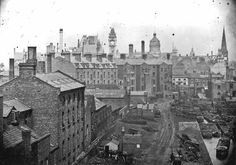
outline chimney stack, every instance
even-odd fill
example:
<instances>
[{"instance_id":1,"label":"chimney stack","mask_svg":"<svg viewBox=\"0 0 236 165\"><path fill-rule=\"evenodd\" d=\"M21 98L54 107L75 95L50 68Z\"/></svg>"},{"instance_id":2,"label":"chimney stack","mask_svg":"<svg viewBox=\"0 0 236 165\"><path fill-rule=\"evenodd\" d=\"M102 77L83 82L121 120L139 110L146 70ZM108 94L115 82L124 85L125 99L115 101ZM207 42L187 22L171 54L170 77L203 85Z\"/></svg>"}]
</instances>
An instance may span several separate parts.
<instances>
[{"instance_id":1,"label":"chimney stack","mask_svg":"<svg viewBox=\"0 0 236 165\"><path fill-rule=\"evenodd\" d=\"M170 53L167 53L167 60L170 60Z\"/></svg>"},{"instance_id":2,"label":"chimney stack","mask_svg":"<svg viewBox=\"0 0 236 165\"><path fill-rule=\"evenodd\" d=\"M101 54L97 54L97 61L102 62L102 55Z\"/></svg>"},{"instance_id":3,"label":"chimney stack","mask_svg":"<svg viewBox=\"0 0 236 165\"><path fill-rule=\"evenodd\" d=\"M108 54L108 60L111 62L113 62L113 54Z\"/></svg>"},{"instance_id":4,"label":"chimney stack","mask_svg":"<svg viewBox=\"0 0 236 165\"><path fill-rule=\"evenodd\" d=\"M37 68L37 73L46 73L46 72L45 69L46 71L45 61L38 61Z\"/></svg>"},{"instance_id":5,"label":"chimney stack","mask_svg":"<svg viewBox=\"0 0 236 165\"><path fill-rule=\"evenodd\" d=\"M3 96L4 95L0 94L0 155L2 155L2 153L1 153L3 149Z\"/></svg>"},{"instance_id":6,"label":"chimney stack","mask_svg":"<svg viewBox=\"0 0 236 165\"><path fill-rule=\"evenodd\" d=\"M14 77L14 58L10 58L9 61L9 80L13 79Z\"/></svg>"},{"instance_id":7,"label":"chimney stack","mask_svg":"<svg viewBox=\"0 0 236 165\"><path fill-rule=\"evenodd\" d=\"M61 55L62 56L64 56L65 60L69 61L70 62L71 62L70 53L69 51L64 51L66 52L62 52Z\"/></svg>"},{"instance_id":8,"label":"chimney stack","mask_svg":"<svg viewBox=\"0 0 236 165\"><path fill-rule=\"evenodd\" d=\"M101 56L103 58L107 58L107 54L106 53L102 53Z\"/></svg>"},{"instance_id":9,"label":"chimney stack","mask_svg":"<svg viewBox=\"0 0 236 165\"><path fill-rule=\"evenodd\" d=\"M211 51L211 56L213 56L213 51Z\"/></svg>"},{"instance_id":10,"label":"chimney stack","mask_svg":"<svg viewBox=\"0 0 236 165\"><path fill-rule=\"evenodd\" d=\"M72 54L74 57L76 61L81 62L81 53L77 52L72 52Z\"/></svg>"},{"instance_id":11,"label":"chimney stack","mask_svg":"<svg viewBox=\"0 0 236 165\"><path fill-rule=\"evenodd\" d=\"M61 53L63 49L63 29L61 29L63 28L59 29L59 52Z\"/></svg>"},{"instance_id":12,"label":"chimney stack","mask_svg":"<svg viewBox=\"0 0 236 165\"><path fill-rule=\"evenodd\" d=\"M23 78L30 77L36 75L37 60L36 53L36 47L28 47L28 58L26 62L27 63L20 63L19 66L19 76Z\"/></svg>"},{"instance_id":13,"label":"chimney stack","mask_svg":"<svg viewBox=\"0 0 236 165\"><path fill-rule=\"evenodd\" d=\"M142 40L141 43L141 54L143 55L145 52L145 41Z\"/></svg>"},{"instance_id":14,"label":"chimney stack","mask_svg":"<svg viewBox=\"0 0 236 165\"><path fill-rule=\"evenodd\" d=\"M28 59L25 61L28 63L32 63L36 65L37 65L37 56L36 47L34 46L29 46L28 49Z\"/></svg>"},{"instance_id":15,"label":"chimney stack","mask_svg":"<svg viewBox=\"0 0 236 165\"><path fill-rule=\"evenodd\" d=\"M31 155L31 130L27 128L23 127L21 127L22 129L22 137L24 149L24 155L26 165L28 163L29 163Z\"/></svg>"},{"instance_id":16,"label":"chimney stack","mask_svg":"<svg viewBox=\"0 0 236 165\"><path fill-rule=\"evenodd\" d=\"M126 54L125 53L121 53L120 55L120 59L121 59L125 60L126 58Z\"/></svg>"},{"instance_id":17,"label":"chimney stack","mask_svg":"<svg viewBox=\"0 0 236 165\"><path fill-rule=\"evenodd\" d=\"M142 54L142 59L146 60L147 58L147 54Z\"/></svg>"},{"instance_id":18,"label":"chimney stack","mask_svg":"<svg viewBox=\"0 0 236 165\"><path fill-rule=\"evenodd\" d=\"M130 57L133 53L133 44L129 44L129 55Z\"/></svg>"},{"instance_id":19,"label":"chimney stack","mask_svg":"<svg viewBox=\"0 0 236 165\"><path fill-rule=\"evenodd\" d=\"M55 58L55 53L53 52L49 52L51 53L47 54L47 68L46 72L49 73L53 72L52 71L52 59Z\"/></svg>"},{"instance_id":20,"label":"chimney stack","mask_svg":"<svg viewBox=\"0 0 236 165\"><path fill-rule=\"evenodd\" d=\"M92 60L92 54L84 54L84 58L85 57L87 61L91 62Z\"/></svg>"}]
</instances>

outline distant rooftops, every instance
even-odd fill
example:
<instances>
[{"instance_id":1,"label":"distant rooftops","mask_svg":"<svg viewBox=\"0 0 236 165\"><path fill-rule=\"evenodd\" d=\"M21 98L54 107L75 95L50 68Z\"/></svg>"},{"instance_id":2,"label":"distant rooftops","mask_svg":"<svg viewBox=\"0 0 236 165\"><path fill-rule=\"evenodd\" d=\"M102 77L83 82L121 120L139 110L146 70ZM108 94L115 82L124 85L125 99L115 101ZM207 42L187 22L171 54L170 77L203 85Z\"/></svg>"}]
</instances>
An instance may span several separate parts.
<instances>
[{"instance_id":1,"label":"distant rooftops","mask_svg":"<svg viewBox=\"0 0 236 165\"><path fill-rule=\"evenodd\" d=\"M124 59L126 60L120 59L115 59L115 61L117 64L118 65L123 65L127 63L127 64L134 65L148 64L149 65L159 65L163 63L165 63L169 65L173 63L169 60L161 59L146 59L146 60L139 58L132 58L130 59Z\"/></svg>"},{"instance_id":2,"label":"distant rooftops","mask_svg":"<svg viewBox=\"0 0 236 165\"><path fill-rule=\"evenodd\" d=\"M86 89L85 91L85 95L93 95L97 98L124 98L125 94L125 90L119 89Z\"/></svg>"}]
</instances>

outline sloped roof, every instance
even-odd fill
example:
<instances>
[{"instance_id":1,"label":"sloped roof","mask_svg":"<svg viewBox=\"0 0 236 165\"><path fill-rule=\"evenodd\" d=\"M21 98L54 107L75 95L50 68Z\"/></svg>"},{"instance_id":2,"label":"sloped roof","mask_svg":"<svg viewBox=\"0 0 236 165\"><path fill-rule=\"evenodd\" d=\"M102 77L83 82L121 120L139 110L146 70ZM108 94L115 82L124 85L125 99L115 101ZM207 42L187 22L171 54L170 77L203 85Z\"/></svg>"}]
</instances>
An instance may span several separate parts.
<instances>
[{"instance_id":1,"label":"sloped roof","mask_svg":"<svg viewBox=\"0 0 236 165\"><path fill-rule=\"evenodd\" d=\"M88 88L93 89L97 88L100 89L120 89L118 85L114 84L90 84L86 85L87 90Z\"/></svg>"},{"instance_id":2,"label":"sloped roof","mask_svg":"<svg viewBox=\"0 0 236 165\"><path fill-rule=\"evenodd\" d=\"M13 147L21 143L22 141L23 143L22 134L22 129L29 129L29 128L21 126L20 127L9 125L7 129L3 134L3 144L4 148L8 148ZM35 142L39 137L38 135L31 130L31 143Z\"/></svg>"},{"instance_id":3,"label":"sloped roof","mask_svg":"<svg viewBox=\"0 0 236 165\"><path fill-rule=\"evenodd\" d=\"M8 116L11 112L13 109L13 107L11 106L9 106L5 104L3 104L3 116L4 118L8 117Z\"/></svg>"},{"instance_id":4,"label":"sloped roof","mask_svg":"<svg viewBox=\"0 0 236 165\"><path fill-rule=\"evenodd\" d=\"M93 95L98 98L123 98L125 95L125 91L121 89L118 90L114 89L115 90L111 89L85 89L85 95Z\"/></svg>"},{"instance_id":5,"label":"sloped roof","mask_svg":"<svg viewBox=\"0 0 236 165\"><path fill-rule=\"evenodd\" d=\"M132 96L146 96L147 92L148 91L131 91L130 94Z\"/></svg>"},{"instance_id":6,"label":"sloped roof","mask_svg":"<svg viewBox=\"0 0 236 165\"><path fill-rule=\"evenodd\" d=\"M61 92L70 90L79 88L86 87L78 81L67 75L59 71L57 71L55 72L44 74L36 74L36 77L49 84L57 88L61 88L60 89Z\"/></svg>"},{"instance_id":7,"label":"sloped roof","mask_svg":"<svg viewBox=\"0 0 236 165\"><path fill-rule=\"evenodd\" d=\"M29 110L31 110L31 108L25 105L17 99L11 99L13 100L4 101L4 104L8 106L13 107L14 105L14 107L17 111L21 112Z\"/></svg>"},{"instance_id":8,"label":"sloped roof","mask_svg":"<svg viewBox=\"0 0 236 165\"><path fill-rule=\"evenodd\" d=\"M107 105L98 99L96 97L95 100L96 111L100 109L105 106Z\"/></svg>"}]
</instances>

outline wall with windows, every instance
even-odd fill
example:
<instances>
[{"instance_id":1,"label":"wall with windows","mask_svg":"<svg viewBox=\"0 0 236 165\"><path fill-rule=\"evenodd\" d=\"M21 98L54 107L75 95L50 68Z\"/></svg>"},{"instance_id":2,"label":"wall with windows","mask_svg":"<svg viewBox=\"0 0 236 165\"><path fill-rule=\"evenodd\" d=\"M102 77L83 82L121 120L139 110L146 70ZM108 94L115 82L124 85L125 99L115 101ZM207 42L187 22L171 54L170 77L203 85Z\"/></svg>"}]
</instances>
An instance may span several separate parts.
<instances>
[{"instance_id":1,"label":"wall with windows","mask_svg":"<svg viewBox=\"0 0 236 165\"><path fill-rule=\"evenodd\" d=\"M61 114L60 133L60 138L59 148L61 148L61 163L64 164L70 164L75 161L78 156L83 150L85 146L84 145L84 136L85 131L84 126L85 125L84 121L85 117L84 104L84 91L82 90L72 90L74 91L69 91L61 93L60 96L61 105L62 105L60 109Z\"/></svg>"}]
</instances>

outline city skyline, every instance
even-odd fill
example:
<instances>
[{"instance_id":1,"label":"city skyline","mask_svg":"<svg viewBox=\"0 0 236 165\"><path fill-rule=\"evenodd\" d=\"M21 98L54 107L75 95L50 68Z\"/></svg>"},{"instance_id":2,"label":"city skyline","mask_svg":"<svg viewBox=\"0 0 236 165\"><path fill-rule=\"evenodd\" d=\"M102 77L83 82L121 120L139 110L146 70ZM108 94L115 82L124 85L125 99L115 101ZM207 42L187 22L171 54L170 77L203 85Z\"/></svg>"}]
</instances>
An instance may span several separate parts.
<instances>
[{"instance_id":1,"label":"city skyline","mask_svg":"<svg viewBox=\"0 0 236 165\"><path fill-rule=\"evenodd\" d=\"M84 35L98 35L100 40L106 44L104 48L108 53L108 36L110 29L109 27L114 27L117 35L117 47L120 53L128 53L128 44L134 44L134 50L140 51L141 47L141 40L144 40L146 44L146 50L149 51L148 46L154 32L156 32L157 36L161 43L161 52L171 52L173 43L182 55L188 54L193 46L196 55L206 55L212 51L216 54L220 47L223 27L225 26L230 60L235 60L234 55L236 51L234 47L235 41L233 29L234 23L227 21L234 11L234 4L230 1L199 1L193 0L189 1L183 0L177 2L173 1L164 2L158 1L150 1L149 3L141 2L134 3L130 1L126 2L121 2L112 4L108 1L95 2L91 1L82 3L73 1L69 3L65 4L61 2L48 1L44 3L25 1L20 3L9 0L1 4L1 25L0 32L1 36L0 43L5 46L0 48L1 60L8 68L8 58L13 57L13 49L19 47L15 50L20 52L29 45L37 46L38 51L42 53L46 53L46 46L52 41L55 45L59 40L59 28L63 28L64 32L64 42L69 46L77 46L77 40Z\"/></svg>"}]
</instances>

